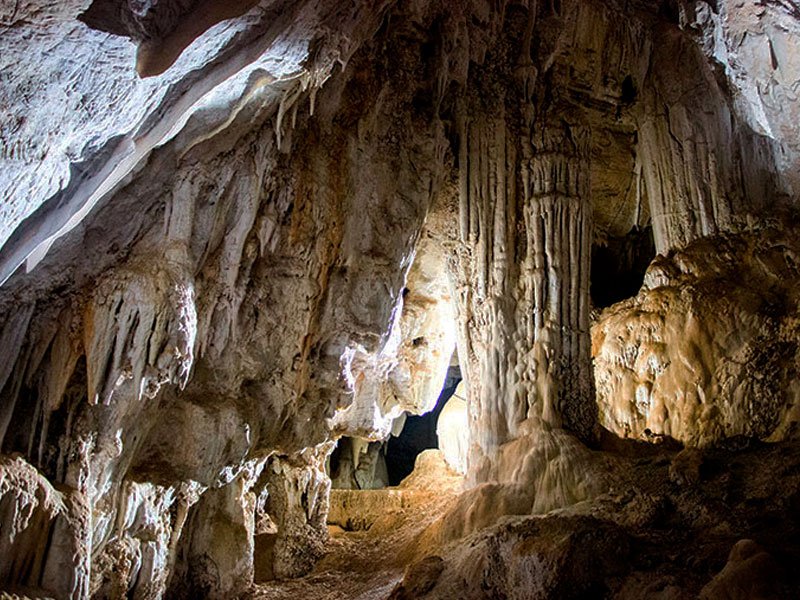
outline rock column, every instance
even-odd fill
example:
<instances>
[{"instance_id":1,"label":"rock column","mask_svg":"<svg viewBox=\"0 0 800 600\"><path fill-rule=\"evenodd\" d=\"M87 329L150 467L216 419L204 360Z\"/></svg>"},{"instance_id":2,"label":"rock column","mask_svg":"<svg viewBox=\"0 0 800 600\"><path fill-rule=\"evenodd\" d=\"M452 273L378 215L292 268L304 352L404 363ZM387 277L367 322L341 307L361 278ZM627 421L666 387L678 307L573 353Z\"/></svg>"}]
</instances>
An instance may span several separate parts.
<instances>
[{"instance_id":1,"label":"rock column","mask_svg":"<svg viewBox=\"0 0 800 600\"><path fill-rule=\"evenodd\" d=\"M461 120L460 179L460 248L454 264L460 328L459 349L470 386L470 476L475 481L506 478L496 460L500 447L531 430L522 423L536 423L535 428L566 428L585 440L593 437L596 424L589 337L589 265L591 246L591 210L589 204L588 129L555 117L531 118L511 114L504 103L484 111L469 109Z\"/></svg>"}]
</instances>

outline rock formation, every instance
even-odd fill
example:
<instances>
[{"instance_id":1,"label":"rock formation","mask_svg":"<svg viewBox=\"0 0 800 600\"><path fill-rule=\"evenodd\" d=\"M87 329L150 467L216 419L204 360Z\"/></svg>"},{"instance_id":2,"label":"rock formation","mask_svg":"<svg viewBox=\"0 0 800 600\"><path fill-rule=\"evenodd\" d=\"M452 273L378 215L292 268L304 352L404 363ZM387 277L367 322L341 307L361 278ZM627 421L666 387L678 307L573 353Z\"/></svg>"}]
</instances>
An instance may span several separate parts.
<instances>
[{"instance_id":1,"label":"rock formation","mask_svg":"<svg viewBox=\"0 0 800 600\"><path fill-rule=\"evenodd\" d=\"M467 464L469 445L469 420L466 387L462 381L457 388L455 393L447 402L438 417L436 430L438 439L438 446L442 453L443 457L450 468L464 476L467 471Z\"/></svg>"},{"instance_id":2,"label":"rock formation","mask_svg":"<svg viewBox=\"0 0 800 600\"><path fill-rule=\"evenodd\" d=\"M598 399L603 425L620 435L642 438L646 435L667 436L699 447L737 436L764 439L784 439L795 426L798 404L794 383L797 360L797 252L792 232L767 229L752 233L705 238L653 261L647 272L643 288L637 296L603 311L593 330Z\"/></svg>"},{"instance_id":3,"label":"rock formation","mask_svg":"<svg viewBox=\"0 0 800 600\"><path fill-rule=\"evenodd\" d=\"M304 593L324 598L325 574L361 570L349 589L384 597L579 597L582 593L641 598L654 572L673 597L723 597L735 588L776 596L800 589L783 566L798 558L793 517L800 491L796 478L798 263L796 204L800 187L800 9L787 0L657 0L389 1L26 0L0 6L0 592L60 598L231 598L246 592L277 598L309 572ZM387 439L401 434L407 417L442 410L440 449L420 454L414 473L398 488L385 490ZM464 406L436 408L455 350L467 390ZM786 481L780 492L766 493L759 474L741 483L738 470L753 470L760 460ZM690 579L655 550L660 542L703 563ZM713 553L678 535L682 527L714 538ZM329 540L329 506L332 526L362 530ZM370 560L387 558L370 585ZM597 307L598 290L621 302ZM601 251L609 269L592 268ZM725 521L723 505L741 521ZM788 542L774 535L782 521Z\"/></svg>"}]
</instances>

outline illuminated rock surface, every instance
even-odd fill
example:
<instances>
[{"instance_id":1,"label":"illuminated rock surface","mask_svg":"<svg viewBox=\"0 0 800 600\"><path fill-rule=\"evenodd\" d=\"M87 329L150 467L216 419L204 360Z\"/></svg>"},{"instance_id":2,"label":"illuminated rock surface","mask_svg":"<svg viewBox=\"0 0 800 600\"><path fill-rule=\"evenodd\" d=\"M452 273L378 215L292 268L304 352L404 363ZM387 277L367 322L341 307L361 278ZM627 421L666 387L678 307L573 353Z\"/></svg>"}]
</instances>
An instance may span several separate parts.
<instances>
[{"instance_id":1,"label":"illuminated rock surface","mask_svg":"<svg viewBox=\"0 0 800 600\"><path fill-rule=\"evenodd\" d=\"M781 440L794 427L799 411L795 371L798 360L798 272L796 234L768 229L749 234L702 239L653 262L645 277L644 287L636 297L605 310L592 328L598 400L603 425L617 434L642 439L649 435L665 435L692 445L707 445L735 436Z\"/></svg>"},{"instance_id":2,"label":"illuminated rock surface","mask_svg":"<svg viewBox=\"0 0 800 600\"><path fill-rule=\"evenodd\" d=\"M800 281L796 207L800 185L800 12L793 2L614 1L446 2L127 0L24 1L0 3L0 590L32 597L89 598L493 598L799 596L797 535L798 311ZM439 449L420 453L414 473L391 488L387 453L409 419L440 414ZM438 403L454 350L467 391L464 405Z\"/></svg>"},{"instance_id":3,"label":"illuminated rock surface","mask_svg":"<svg viewBox=\"0 0 800 600\"><path fill-rule=\"evenodd\" d=\"M448 400L439 416L437 423L437 430L438 444L448 465L458 473L465 475L467 471L467 459L469 444L469 421L466 389L462 380L453 396Z\"/></svg>"}]
</instances>

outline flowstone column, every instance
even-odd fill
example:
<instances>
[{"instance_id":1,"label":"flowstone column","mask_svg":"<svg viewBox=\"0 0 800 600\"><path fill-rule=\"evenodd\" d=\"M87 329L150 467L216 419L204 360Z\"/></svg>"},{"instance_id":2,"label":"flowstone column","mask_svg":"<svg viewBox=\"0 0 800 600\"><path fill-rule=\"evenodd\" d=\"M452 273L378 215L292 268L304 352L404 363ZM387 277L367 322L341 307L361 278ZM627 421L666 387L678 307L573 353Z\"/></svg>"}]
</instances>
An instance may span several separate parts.
<instances>
[{"instance_id":1,"label":"flowstone column","mask_svg":"<svg viewBox=\"0 0 800 600\"><path fill-rule=\"evenodd\" d=\"M499 454L502 446L524 436L536 436L537 431L565 428L586 441L595 437L596 409L594 401L589 332L589 265L591 246L591 209L589 203L589 129L569 123L559 116L535 119L512 113L505 101L489 108L481 98L461 118L460 181L460 247L454 264L461 360L466 369L470 390L470 477L474 482L513 479Z\"/></svg>"},{"instance_id":2,"label":"flowstone column","mask_svg":"<svg viewBox=\"0 0 800 600\"><path fill-rule=\"evenodd\" d=\"M527 387L528 417L538 417L554 427L564 426L585 440L592 439L596 425L589 329L589 288L591 245L591 207L589 203L589 131L583 128L562 124L562 126L548 126L535 136L533 155L521 165L523 208L526 239L519 284L522 292L518 306L521 329L517 333L517 346L528 351L522 378Z\"/></svg>"}]
</instances>

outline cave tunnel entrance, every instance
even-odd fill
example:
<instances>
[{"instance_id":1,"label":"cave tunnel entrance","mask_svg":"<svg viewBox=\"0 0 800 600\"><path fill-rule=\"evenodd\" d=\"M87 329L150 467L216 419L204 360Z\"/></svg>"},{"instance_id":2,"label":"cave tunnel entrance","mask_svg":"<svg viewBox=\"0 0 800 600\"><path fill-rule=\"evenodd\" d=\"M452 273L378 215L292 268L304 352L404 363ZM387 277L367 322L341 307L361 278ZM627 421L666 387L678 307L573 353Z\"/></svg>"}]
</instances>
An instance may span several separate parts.
<instances>
[{"instance_id":1,"label":"cave tunnel entrance","mask_svg":"<svg viewBox=\"0 0 800 600\"><path fill-rule=\"evenodd\" d=\"M595 244L592 250L590 291L592 303L596 308L604 308L633 296L637 294L643 282L645 273L650 263L656 255L652 227L648 225L642 228L635 226L624 236L610 237L602 244Z\"/></svg>"},{"instance_id":2,"label":"cave tunnel entrance","mask_svg":"<svg viewBox=\"0 0 800 600\"><path fill-rule=\"evenodd\" d=\"M424 450L438 448L437 423L444 406L454 393L462 378L459 365L449 367L442 390L435 406L430 412L420 415L407 415L399 435L392 435L387 442L371 442L356 438L342 437L329 458L329 472L333 489L377 489L389 486L396 486L413 471L417 456Z\"/></svg>"},{"instance_id":3,"label":"cave tunnel entrance","mask_svg":"<svg viewBox=\"0 0 800 600\"><path fill-rule=\"evenodd\" d=\"M458 385L462 378L459 366L450 366L441 392L433 411L420 415L409 415L399 436L393 436L387 441L385 458L389 485L396 486L413 471L417 456L424 450L439 447L437 432L437 423L440 415L446 403L455 392Z\"/></svg>"}]
</instances>

